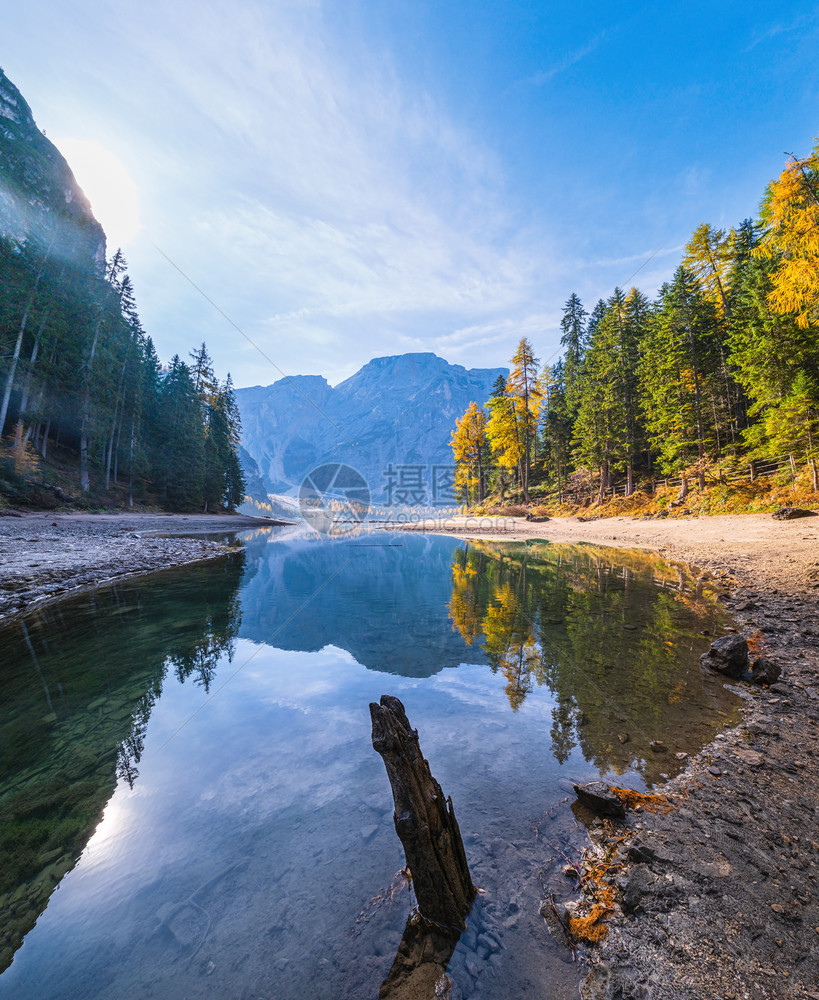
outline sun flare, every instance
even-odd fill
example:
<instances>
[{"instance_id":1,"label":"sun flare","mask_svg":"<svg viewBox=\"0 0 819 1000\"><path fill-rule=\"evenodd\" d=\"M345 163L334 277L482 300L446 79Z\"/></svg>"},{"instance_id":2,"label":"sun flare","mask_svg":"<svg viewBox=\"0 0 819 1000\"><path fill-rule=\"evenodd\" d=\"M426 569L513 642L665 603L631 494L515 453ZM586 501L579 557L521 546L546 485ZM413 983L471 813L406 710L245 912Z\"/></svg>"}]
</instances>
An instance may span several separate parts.
<instances>
[{"instance_id":1,"label":"sun flare","mask_svg":"<svg viewBox=\"0 0 819 1000\"><path fill-rule=\"evenodd\" d=\"M56 144L65 157L79 185L90 201L93 213L104 229L109 247L126 246L135 238L140 229L138 188L127 168L120 159L96 141L72 138L56 139Z\"/></svg>"}]
</instances>

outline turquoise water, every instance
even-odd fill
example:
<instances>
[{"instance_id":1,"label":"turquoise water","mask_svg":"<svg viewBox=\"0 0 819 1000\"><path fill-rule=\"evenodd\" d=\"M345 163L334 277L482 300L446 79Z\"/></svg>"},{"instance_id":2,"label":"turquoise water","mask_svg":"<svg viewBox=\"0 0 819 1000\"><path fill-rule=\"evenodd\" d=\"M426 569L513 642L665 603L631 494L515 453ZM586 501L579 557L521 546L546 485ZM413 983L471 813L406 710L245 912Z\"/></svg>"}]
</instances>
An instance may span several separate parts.
<instances>
[{"instance_id":1,"label":"turquoise water","mask_svg":"<svg viewBox=\"0 0 819 1000\"><path fill-rule=\"evenodd\" d=\"M571 811L570 782L601 776L641 789L681 766L673 752L698 748L733 717L736 699L698 669L697 657L723 625L720 606L685 570L639 553L544 544L470 544L445 537L375 532L333 542L287 528L240 535L244 550L216 562L133 581L43 609L1 634L3 703L0 713L0 968L0 997L85 999L90 997L375 998L396 954L413 900L398 873L405 862L392 823L392 799L383 763L371 746L368 704L387 692L402 699L434 774L454 802L475 883L483 889L448 971L466 997L576 997L578 969L551 940L537 908L547 890L570 891L561 881L562 854L582 848L585 834ZM648 748L658 738L669 746L661 755Z\"/></svg>"}]
</instances>

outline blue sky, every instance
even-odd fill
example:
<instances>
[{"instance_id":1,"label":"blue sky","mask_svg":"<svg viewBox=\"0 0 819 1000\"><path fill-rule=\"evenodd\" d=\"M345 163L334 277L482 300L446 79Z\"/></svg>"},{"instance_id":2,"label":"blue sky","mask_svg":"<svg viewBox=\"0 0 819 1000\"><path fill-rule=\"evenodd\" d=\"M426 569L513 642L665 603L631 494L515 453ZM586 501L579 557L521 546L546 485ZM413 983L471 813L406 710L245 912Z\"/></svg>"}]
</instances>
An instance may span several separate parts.
<instances>
[{"instance_id":1,"label":"blue sky","mask_svg":"<svg viewBox=\"0 0 819 1000\"><path fill-rule=\"evenodd\" d=\"M470 368L505 364L521 335L529 336L544 361L558 350L561 305L576 290L588 308L619 284L635 283L650 295L674 271L682 246L701 221L728 227L755 213L767 182L782 170L786 152L807 153L819 131L819 4L804 2L578 3L454 0L240 0L228 4L30 0L4 17L3 68L31 105L38 123L67 153L82 183L82 150L106 150L128 172L138 199L140 231L128 233L124 210L127 182L105 173L119 197L102 221L115 245L121 232L144 324L164 359L206 340L220 375L231 369L236 385L269 384L282 374L324 374L335 384L373 356L429 350ZM265 354L258 352L157 251L159 247Z\"/></svg>"}]
</instances>

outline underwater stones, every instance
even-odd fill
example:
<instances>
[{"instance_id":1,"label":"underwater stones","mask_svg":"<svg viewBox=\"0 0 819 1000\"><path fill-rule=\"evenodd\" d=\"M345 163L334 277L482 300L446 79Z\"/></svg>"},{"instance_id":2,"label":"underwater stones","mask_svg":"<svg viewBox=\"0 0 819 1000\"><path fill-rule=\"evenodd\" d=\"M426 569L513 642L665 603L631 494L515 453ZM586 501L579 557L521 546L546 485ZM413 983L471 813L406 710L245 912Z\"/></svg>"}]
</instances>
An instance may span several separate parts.
<instances>
[{"instance_id":1,"label":"underwater stones","mask_svg":"<svg viewBox=\"0 0 819 1000\"><path fill-rule=\"evenodd\" d=\"M608 785L601 781L594 781L582 785L574 784L574 789L579 803L599 815L610 816L616 818L625 818L625 809L621 800Z\"/></svg>"},{"instance_id":2,"label":"underwater stones","mask_svg":"<svg viewBox=\"0 0 819 1000\"><path fill-rule=\"evenodd\" d=\"M729 634L714 641L709 650L700 657L701 666L733 678L740 678L748 668L749 651L747 641L743 636L736 634Z\"/></svg>"}]
</instances>

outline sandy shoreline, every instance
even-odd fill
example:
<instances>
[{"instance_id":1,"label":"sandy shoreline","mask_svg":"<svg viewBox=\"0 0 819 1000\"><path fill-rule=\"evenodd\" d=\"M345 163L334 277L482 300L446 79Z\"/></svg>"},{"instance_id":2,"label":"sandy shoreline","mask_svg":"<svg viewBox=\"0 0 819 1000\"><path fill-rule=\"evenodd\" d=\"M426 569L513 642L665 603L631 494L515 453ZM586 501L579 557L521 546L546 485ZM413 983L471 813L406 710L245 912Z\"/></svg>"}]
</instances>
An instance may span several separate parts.
<instances>
[{"instance_id":1,"label":"sandy shoreline","mask_svg":"<svg viewBox=\"0 0 819 1000\"><path fill-rule=\"evenodd\" d=\"M419 530L510 541L538 539L571 543L583 542L655 550L707 569L729 569L741 585L745 576L758 582L763 578L786 591L802 593L802 588L819 588L819 540L819 516L801 518L788 521L774 521L770 514L752 514L643 520L629 517L616 517L582 522L575 518L554 518L542 523L507 517L457 517L439 521L423 521L405 526L407 530Z\"/></svg>"},{"instance_id":2,"label":"sandy shoreline","mask_svg":"<svg viewBox=\"0 0 819 1000\"><path fill-rule=\"evenodd\" d=\"M650 520L620 517L581 522L573 518L534 523L516 518L452 519L446 523L424 522L409 529L508 541L532 539L650 549L719 576L726 602L743 634L757 633L767 655L782 667L782 678L769 689L734 681L744 700L742 723L704 748L683 773L659 790L671 796L676 807L667 814L630 813L624 828L591 830L594 853L608 852L620 866L613 882L620 901L605 942L586 951L592 970L581 986L583 1000L777 998L819 998L819 664L819 516L776 522L769 514Z\"/></svg>"},{"instance_id":3,"label":"sandy shoreline","mask_svg":"<svg viewBox=\"0 0 819 1000\"><path fill-rule=\"evenodd\" d=\"M674 796L676 808L668 814L632 814L614 839L602 829L591 831L598 850L612 850L623 865L615 883L624 909L613 916L607 941L587 953L592 970L580 993L587 1000L626 998L685 998L804 997L819 1000L819 753L819 516L778 523L768 515L643 520L621 517L584 522L563 518L535 524L518 518L457 519L401 526L401 530L433 531L507 541L532 539L650 549L714 574L743 633L758 632L769 656L781 665L784 675L770 690L739 683L745 702L742 724L710 745L664 790ZM260 518L193 515L80 515L49 513L0 517L0 625L42 602L121 578L219 556L226 546L210 539L156 537L167 532L231 532L278 523Z\"/></svg>"}]
</instances>

